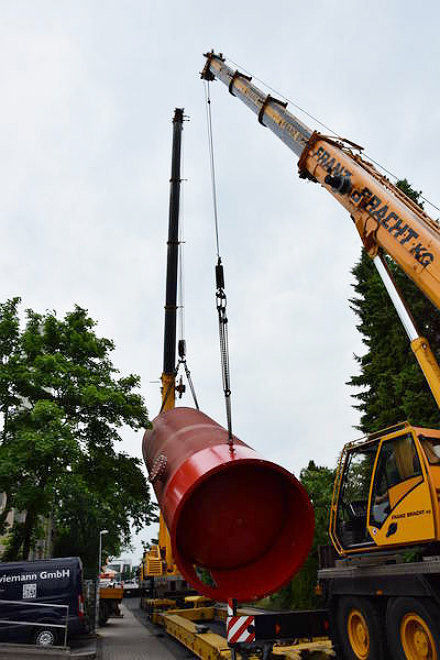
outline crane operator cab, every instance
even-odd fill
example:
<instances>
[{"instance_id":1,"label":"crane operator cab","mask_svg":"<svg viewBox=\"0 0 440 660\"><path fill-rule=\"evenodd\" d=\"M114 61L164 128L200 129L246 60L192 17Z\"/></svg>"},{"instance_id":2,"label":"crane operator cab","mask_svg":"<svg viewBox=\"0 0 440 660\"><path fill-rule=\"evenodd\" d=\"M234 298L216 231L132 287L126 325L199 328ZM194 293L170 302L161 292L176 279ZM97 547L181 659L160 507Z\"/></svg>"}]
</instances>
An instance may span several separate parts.
<instances>
[{"instance_id":1,"label":"crane operator cab","mask_svg":"<svg viewBox=\"0 0 440 660\"><path fill-rule=\"evenodd\" d=\"M344 555L402 546L427 544L440 541L439 507L440 495L440 431L416 427L404 423L359 441L347 444L344 448L339 462L333 495L330 522L330 536L334 546L340 555Z\"/></svg>"}]
</instances>

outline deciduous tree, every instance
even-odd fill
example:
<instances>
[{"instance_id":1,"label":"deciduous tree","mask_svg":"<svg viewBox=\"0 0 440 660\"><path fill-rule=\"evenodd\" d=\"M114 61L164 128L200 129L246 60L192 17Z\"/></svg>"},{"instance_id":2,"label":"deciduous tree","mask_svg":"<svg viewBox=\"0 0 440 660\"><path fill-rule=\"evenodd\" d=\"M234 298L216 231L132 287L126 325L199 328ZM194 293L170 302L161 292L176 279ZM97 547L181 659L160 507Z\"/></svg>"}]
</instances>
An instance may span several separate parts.
<instances>
[{"instance_id":1,"label":"deciduous tree","mask_svg":"<svg viewBox=\"0 0 440 660\"><path fill-rule=\"evenodd\" d=\"M315 534L311 550L307 559L303 566L291 582L264 603L272 609L306 609L316 607L318 602L315 592L315 588L317 581L318 557L318 547L329 543L328 531L331 501L334 477L334 470L324 466L318 466L311 460L307 467L300 471L300 481L309 494L315 513Z\"/></svg>"},{"instance_id":2,"label":"deciduous tree","mask_svg":"<svg viewBox=\"0 0 440 660\"><path fill-rule=\"evenodd\" d=\"M4 559L27 558L38 530L38 522L42 516L52 515L59 526L59 538L68 533L74 535L87 501L102 511L95 522L102 525L104 511L107 528L113 525L115 543L125 543L129 538L130 518L137 527L149 524L153 514L147 482L141 469L141 461L116 451L115 447L124 426L139 430L149 426L147 410L139 392L139 378L133 374L122 378L110 359L115 346L111 340L97 336L94 330L95 323L84 309L77 306L60 320L54 311L41 314L27 309L24 329L20 328L18 309L20 300L16 298L0 305L0 407L3 424L0 449L0 491L4 493L4 506L0 523L4 527L7 513L13 508L23 512L23 519L13 526ZM96 545L97 529L90 533L90 544ZM83 536L83 549L86 555L87 537Z\"/></svg>"}]
</instances>

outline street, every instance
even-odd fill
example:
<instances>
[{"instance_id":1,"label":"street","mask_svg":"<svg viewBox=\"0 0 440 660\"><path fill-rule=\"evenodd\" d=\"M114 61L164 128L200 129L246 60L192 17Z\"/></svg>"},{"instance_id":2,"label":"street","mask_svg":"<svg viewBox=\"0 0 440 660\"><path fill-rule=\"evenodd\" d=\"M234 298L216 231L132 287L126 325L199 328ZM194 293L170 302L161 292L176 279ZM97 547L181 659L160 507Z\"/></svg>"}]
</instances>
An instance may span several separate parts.
<instances>
[{"instance_id":1,"label":"street","mask_svg":"<svg viewBox=\"0 0 440 660\"><path fill-rule=\"evenodd\" d=\"M99 637L97 651L97 657L101 660L181 660L195 657L188 650L148 621L144 613L139 607L139 598L126 598L121 605L122 618L110 618L107 624L99 629Z\"/></svg>"}]
</instances>

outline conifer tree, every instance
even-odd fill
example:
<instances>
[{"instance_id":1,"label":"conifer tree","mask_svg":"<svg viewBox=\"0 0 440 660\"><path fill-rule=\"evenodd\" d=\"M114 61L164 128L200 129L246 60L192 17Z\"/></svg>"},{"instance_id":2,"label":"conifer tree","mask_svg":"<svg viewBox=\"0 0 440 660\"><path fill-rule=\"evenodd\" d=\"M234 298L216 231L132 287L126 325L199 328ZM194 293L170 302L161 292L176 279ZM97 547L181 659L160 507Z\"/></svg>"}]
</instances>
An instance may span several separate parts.
<instances>
[{"instance_id":1,"label":"conifer tree","mask_svg":"<svg viewBox=\"0 0 440 660\"><path fill-rule=\"evenodd\" d=\"M359 320L357 328L362 335L366 351L364 355L355 357L360 366L360 374L352 377L349 384L361 390L352 396L359 402L354 406L362 412L359 428L364 433L373 432L404 420L423 426L437 426L440 422L440 413L421 370L412 352L408 338L370 257L363 250L361 258L352 271L356 279L354 288L357 295L349 301ZM387 257L388 264L399 289L414 319L419 333L427 338L436 357L440 360L440 312L396 265L392 259ZM414 190L404 178L396 185L421 206L419 199L421 193Z\"/></svg>"}]
</instances>

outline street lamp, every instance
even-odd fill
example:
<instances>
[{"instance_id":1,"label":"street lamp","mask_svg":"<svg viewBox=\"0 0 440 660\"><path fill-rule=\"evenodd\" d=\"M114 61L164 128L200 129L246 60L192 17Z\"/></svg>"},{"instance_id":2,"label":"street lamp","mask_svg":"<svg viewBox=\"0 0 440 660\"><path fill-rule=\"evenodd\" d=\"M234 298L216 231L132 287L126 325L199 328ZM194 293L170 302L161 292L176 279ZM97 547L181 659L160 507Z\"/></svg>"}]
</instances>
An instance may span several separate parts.
<instances>
[{"instance_id":1,"label":"street lamp","mask_svg":"<svg viewBox=\"0 0 440 660\"><path fill-rule=\"evenodd\" d=\"M102 542L102 536L108 534L108 529L104 529L99 532L99 547L98 570L98 576L96 590L96 597L95 620L95 630L97 630L99 621L99 594L100 584L101 564Z\"/></svg>"}]
</instances>

